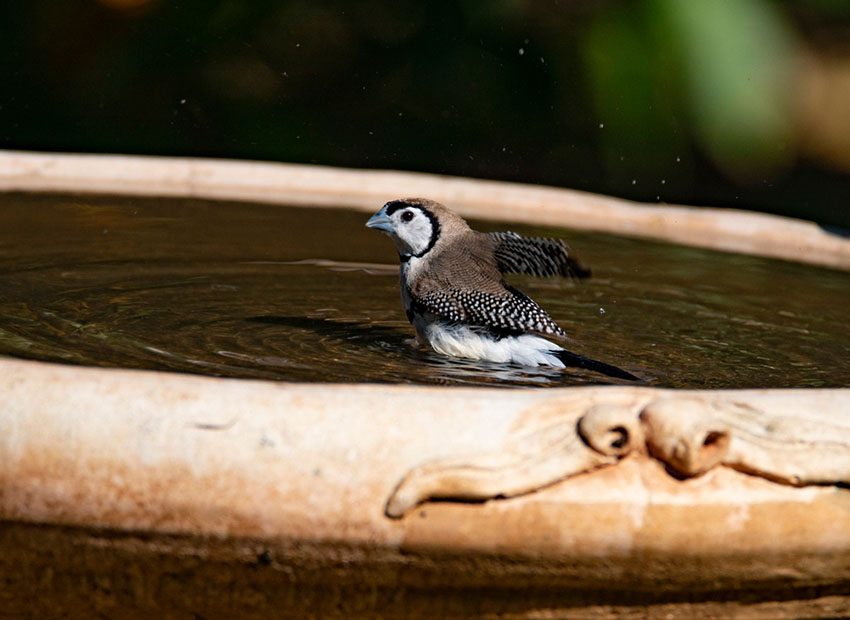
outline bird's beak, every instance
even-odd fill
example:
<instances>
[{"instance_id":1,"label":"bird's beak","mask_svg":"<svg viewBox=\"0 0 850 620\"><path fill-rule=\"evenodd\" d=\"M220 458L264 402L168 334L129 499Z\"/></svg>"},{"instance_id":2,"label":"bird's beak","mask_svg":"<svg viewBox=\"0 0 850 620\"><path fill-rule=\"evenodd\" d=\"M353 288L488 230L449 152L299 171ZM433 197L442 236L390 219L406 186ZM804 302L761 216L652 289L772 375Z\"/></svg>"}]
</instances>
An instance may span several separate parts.
<instances>
[{"instance_id":1,"label":"bird's beak","mask_svg":"<svg viewBox=\"0 0 850 620\"><path fill-rule=\"evenodd\" d=\"M372 216L366 223L367 227L384 231L390 233L394 233L394 228L390 219L386 214L386 208L384 207Z\"/></svg>"}]
</instances>

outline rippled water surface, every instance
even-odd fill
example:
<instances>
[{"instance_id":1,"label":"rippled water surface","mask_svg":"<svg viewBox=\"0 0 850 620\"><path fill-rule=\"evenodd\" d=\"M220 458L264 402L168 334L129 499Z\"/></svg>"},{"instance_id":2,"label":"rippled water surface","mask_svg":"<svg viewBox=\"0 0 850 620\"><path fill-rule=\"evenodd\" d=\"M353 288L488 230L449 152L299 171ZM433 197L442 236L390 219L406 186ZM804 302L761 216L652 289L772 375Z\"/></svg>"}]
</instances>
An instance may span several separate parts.
<instances>
[{"instance_id":1,"label":"rippled water surface","mask_svg":"<svg viewBox=\"0 0 850 620\"><path fill-rule=\"evenodd\" d=\"M363 226L369 214L340 210L308 209L190 200L0 194L0 355L88 365L153 369L291 381L389 382L443 384L564 385L610 381L605 377L577 370L541 370L457 361L411 347L412 330L404 316L398 292L397 259L389 238ZM478 230L512 230L527 235L563 237L592 269L595 277L580 283L525 277L510 278L512 283L538 301L574 339L571 350L627 369L651 385L695 388L839 386L850 385L850 274L769 260L593 234L524 226L472 223Z\"/></svg>"}]
</instances>

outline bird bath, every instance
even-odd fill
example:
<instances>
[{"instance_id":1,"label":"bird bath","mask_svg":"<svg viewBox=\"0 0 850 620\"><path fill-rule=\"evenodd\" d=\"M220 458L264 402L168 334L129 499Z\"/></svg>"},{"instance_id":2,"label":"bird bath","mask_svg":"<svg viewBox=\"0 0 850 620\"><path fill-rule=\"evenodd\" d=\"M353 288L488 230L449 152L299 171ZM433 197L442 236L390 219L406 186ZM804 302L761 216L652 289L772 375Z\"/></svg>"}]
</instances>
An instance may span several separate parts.
<instances>
[{"instance_id":1,"label":"bird bath","mask_svg":"<svg viewBox=\"0 0 850 620\"><path fill-rule=\"evenodd\" d=\"M726 615L734 607L762 617L841 616L850 606L850 459L850 327L845 319L850 300L850 243L808 224L746 213L642 206L560 190L404 174L228 162L0 153L0 327L0 531L6 607L20 614L51 615L83 610L108 616L239 617L535 617L661 613L675 617ZM364 228L365 212L402 195L426 195L454 206L482 229L564 237L595 274L582 284L519 277L518 285L542 304L575 340L575 351L616 364L643 378L640 386L604 385L609 379L577 371L543 371L450 361L404 343L412 335L398 300L395 257L388 243ZM610 235L624 233L704 246L696 248Z\"/></svg>"},{"instance_id":2,"label":"bird bath","mask_svg":"<svg viewBox=\"0 0 850 620\"><path fill-rule=\"evenodd\" d=\"M0 355L89 366L179 371L218 376L294 381L513 386L563 386L605 382L607 377L577 370L559 371L457 361L409 346L412 333L399 299L397 261L388 241L363 227L364 215L355 211L171 198L110 197L13 193L0 196ZM572 349L628 368L651 387L687 388L842 387L850 371L850 325L846 320L850 289L845 272L756 257L548 227L479 221L476 228L564 238L593 269L593 278L579 282L518 276L510 280L543 305L572 338Z\"/></svg>"}]
</instances>

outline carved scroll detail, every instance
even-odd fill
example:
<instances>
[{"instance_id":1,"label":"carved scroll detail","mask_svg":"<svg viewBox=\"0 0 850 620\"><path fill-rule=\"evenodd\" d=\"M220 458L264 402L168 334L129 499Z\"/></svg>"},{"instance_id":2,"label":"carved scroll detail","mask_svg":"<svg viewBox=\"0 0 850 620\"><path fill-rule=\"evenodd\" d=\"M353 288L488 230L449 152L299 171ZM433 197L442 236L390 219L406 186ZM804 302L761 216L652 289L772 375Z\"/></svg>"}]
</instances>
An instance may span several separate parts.
<instances>
[{"instance_id":1,"label":"carved scroll detail","mask_svg":"<svg viewBox=\"0 0 850 620\"><path fill-rule=\"evenodd\" d=\"M779 482L795 485L826 484L850 484L850 420L836 412L833 420L826 416L810 417L799 415L778 416L767 413L747 403L726 399L680 399L657 400L646 406L641 414L644 425L662 427L648 434L656 442L655 447L648 442L651 451L658 450L654 455L684 474L702 473L717 463ZM686 468L680 469L673 457L669 460L660 444L670 444L670 437L693 437L692 444L696 446L700 435L705 437L702 453L694 462L706 461L706 467L693 473ZM712 433L723 433L725 437L710 441Z\"/></svg>"},{"instance_id":2,"label":"carved scroll detail","mask_svg":"<svg viewBox=\"0 0 850 620\"><path fill-rule=\"evenodd\" d=\"M731 439L731 432L728 425L712 416L705 416L704 408L689 406L688 401L677 403L664 400L650 403L639 415L645 429L647 446L651 455L664 462L673 470L685 476L693 476L701 474L722 463L728 452Z\"/></svg>"},{"instance_id":3,"label":"carved scroll detail","mask_svg":"<svg viewBox=\"0 0 850 620\"><path fill-rule=\"evenodd\" d=\"M624 456L644 444L644 433L637 417L633 412L623 406L608 404L592 406L578 422L578 433L587 444L595 450L603 454L620 457Z\"/></svg>"},{"instance_id":4,"label":"carved scroll detail","mask_svg":"<svg viewBox=\"0 0 850 620\"><path fill-rule=\"evenodd\" d=\"M845 415L837 415L833 424L828 416L775 416L747 403L721 397L672 396L655 399L641 408L612 403L595 404L583 411L558 410L555 416L531 416L528 422L496 451L441 459L414 468L400 481L387 502L386 514L397 519L422 502L437 499L481 501L530 493L576 475L614 464L633 452L642 452L665 463L669 472L679 478L698 476L721 464L777 482L795 485L818 484L850 484L850 419Z\"/></svg>"},{"instance_id":5,"label":"carved scroll detail","mask_svg":"<svg viewBox=\"0 0 850 620\"><path fill-rule=\"evenodd\" d=\"M391 517L399 517L422 502L433 499L445 499L482 501L498 497L507 498L535 491L568 477L617 462L617 457L600 453L588 447L576 433L577 414L564 413L559 419L511 439L497 451L434 461L413 469L402 480L393 492L386 506L386 514Z\"/></svg>"}]
</instances>

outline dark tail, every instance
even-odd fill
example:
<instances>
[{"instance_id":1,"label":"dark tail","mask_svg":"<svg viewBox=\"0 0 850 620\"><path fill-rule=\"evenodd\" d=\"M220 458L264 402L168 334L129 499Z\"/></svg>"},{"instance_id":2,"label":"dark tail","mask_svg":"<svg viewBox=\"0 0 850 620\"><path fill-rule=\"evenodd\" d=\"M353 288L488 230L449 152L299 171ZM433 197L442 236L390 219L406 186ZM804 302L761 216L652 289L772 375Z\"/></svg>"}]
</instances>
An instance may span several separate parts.
<instances>
[{"instance_id":1,"label":"dark tail","mask_svg":"<svg viewBox=\"0 0 850 620\"><path fill-rule=\"evenodd\" d=\"M566 366L577 367L601 373L608 376L633 381L639 381L639 378L626 371L611 365L588 358L563 349L562 350L552 351Z\"/></svg>"}]
</instances>

